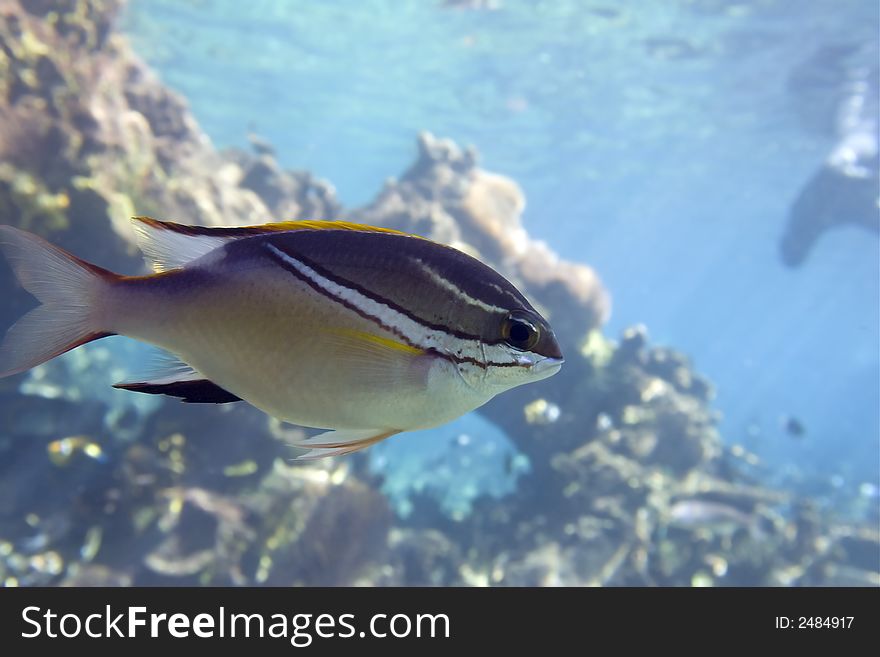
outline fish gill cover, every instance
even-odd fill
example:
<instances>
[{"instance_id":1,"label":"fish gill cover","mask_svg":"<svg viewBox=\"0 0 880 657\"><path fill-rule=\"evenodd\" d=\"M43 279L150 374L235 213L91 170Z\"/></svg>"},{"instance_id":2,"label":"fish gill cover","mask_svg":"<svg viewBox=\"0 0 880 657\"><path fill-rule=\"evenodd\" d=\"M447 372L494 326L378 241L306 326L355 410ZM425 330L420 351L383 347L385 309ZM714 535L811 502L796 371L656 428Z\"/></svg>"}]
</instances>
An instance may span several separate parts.
<instances>
[{"instance_id":1,"label":"fish gill cover","mask_svg":"<svg viewBox=\"0 0 880 657\"><path fill-rule=\"evenodd\" d=\"M253 151L214 148L180 96L162 84L115 28L121 4L115 0L6 0L0 7L0 221L34 232L86 259L118 271L138 273L142 266L127 223L130 215L148 215L206 226L235 226L296 219L343 219L417 233L477 255L513 281L552 322L568 360L563 372L538 386L513 390L480 411L510 442L506 455L495 459L512 481L504 494L474 494L464 507L445 508L434 481L409 489L391 467L379 468L363 455L308 464L291 463L289 443L303 437L302 429L286 426L248 407L193 407L166 400L132 401L131 395L106 389L142 356L119 344L89 346L19 377L0 380L0 581L7 585L241 584L512 585L878 585L877 490L864 489L846 515L826 502L773 484L775 468L719 433L713 387L678 350L652 345L643 326L621 329L618 341L604 335L611 297L593 268L561 257L524 227L525 195L514 180L481 168L476 151L425 132L418 136L416 161L366 205L345 209L330 184L305 171L291 171L280 163L271 144L255 138ZM0 288L9 291L0 310L4 329L33 303L1 266ZM654 58L678 60L695 56L696 45L655 37L644 44ZM470 449L475 440L462 434L450 446L466 479L468 462L488 458ZM626 13L596 5L595 21L624 21ZM432 10L459 11L473 3L443 3ZM503 4L477 3L479 11L501 11ZM403 489L405 509L388 492Z\"/></svg>"}]
</instances>

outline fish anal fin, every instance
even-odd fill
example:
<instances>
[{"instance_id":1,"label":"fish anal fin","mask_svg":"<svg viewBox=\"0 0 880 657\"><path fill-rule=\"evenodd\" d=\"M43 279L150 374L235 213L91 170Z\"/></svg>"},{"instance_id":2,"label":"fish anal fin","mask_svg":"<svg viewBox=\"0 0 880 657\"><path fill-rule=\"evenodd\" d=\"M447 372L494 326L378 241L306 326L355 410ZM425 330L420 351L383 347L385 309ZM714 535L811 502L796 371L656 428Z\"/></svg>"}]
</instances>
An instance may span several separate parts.
<instances>
[{"instance_id":1,"label":"fish anal fin","mask_svg":"<svg viewBox=\"0 0 880 657\"><path fill-rule=\"evenodd\" d=\"M401 430L391 429L373 429L369 430L336 430L323 433L293 444L294 447L305 448L309 450L294 459L299 461L314 460L327 457L345 455L368 447L399 433Z\"/></svg>"},{"instance_id":2,"label":"fish anal fin","mask_svg":"<svg viewBox=\"0 0 880 657\"><path fill-rule=\"evenodd\" d=\"M205 378L196 380L181 380L164 383L152 382L140 382L120 383L114 384L114 388L149 394L160 394L179 398L186 403L213 403L217 404L241 401L241 399Z\"/></svg>"}]
</instances>

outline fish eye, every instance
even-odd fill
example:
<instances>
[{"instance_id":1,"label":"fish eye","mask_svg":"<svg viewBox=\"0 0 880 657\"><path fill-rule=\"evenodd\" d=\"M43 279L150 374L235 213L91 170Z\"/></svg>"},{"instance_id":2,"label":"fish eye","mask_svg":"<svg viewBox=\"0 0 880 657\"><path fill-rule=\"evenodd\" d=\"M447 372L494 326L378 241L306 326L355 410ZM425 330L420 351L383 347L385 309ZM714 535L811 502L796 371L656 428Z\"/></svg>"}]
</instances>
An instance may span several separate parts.
<instances>
[{"instance_id":1,"label":"fish eye","mask_svg":"<svg viewBox=\"0 0 880 657\"><path fill-rule=\"evenodd\" d=\"M510 315L505 320L502 329L502 336L505 342L512 347L518 350L525 351L530 349L536 345L539 339L540 335L539 329L531 322L521 316Z\"/></svg>"}]
</instances>

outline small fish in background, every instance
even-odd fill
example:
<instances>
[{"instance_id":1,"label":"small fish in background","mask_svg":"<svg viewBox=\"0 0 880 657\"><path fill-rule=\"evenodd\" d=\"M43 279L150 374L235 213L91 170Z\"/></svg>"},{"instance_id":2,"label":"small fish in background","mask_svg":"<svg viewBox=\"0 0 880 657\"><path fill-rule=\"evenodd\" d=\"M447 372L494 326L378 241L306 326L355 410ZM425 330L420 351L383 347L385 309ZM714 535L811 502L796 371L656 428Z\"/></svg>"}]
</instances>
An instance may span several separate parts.
<instances>
[{"instance_id":1,"label":"small fish in background","mask_svg":"<svg viewBox=\"0 0 880 657\"><path fill-rule=\"evenodd\" d=\"M753 512L746 512L739 508L726 503L694 498L678 500L670 508L668 512L667 524L679 528L694 530L704 529L722 535L730 535L741 529L747 530L754 537L759 538L764 535L760 525L761 518Z\"/></svg>"},{"instance_id":2,"label":"small fish in background","mask_svg":"<svg viewBox=\"0 0 880 657\"><path fill-rule=\"evenodd\" d=\"M12 326L0 348L0 377L20 373L90 341L119 333L165 349L180 359L149 379L115 385L125 390L174 396L193 403L223 403L245 400L273 416L291 423L331 430L294 444L309 450L301 459L350 453L404 431L440 426L478 407L507 389L553 376L564 364L560 347L548 323L510 282L485 264L453 248L393 230L342 222L304 221L239 228L203 228L134 217L139 244L156 273L146 276L125 277L85 262L38 237L9 226L0 226L0 245L21 284L42 303Z\"/></svg>"},{"instance_id":3,"label":"small fish in background","mask_svg":"<svg viewBox=\"0 0 880 657\"><path fill-rule=\"evenodd\" d=\"M783 416L781 419L782 428L787 434L793 438L799 439L803 438L806 433L806 429L802 422L798 418L791 416Z\"/></svg>"}]
</instances>

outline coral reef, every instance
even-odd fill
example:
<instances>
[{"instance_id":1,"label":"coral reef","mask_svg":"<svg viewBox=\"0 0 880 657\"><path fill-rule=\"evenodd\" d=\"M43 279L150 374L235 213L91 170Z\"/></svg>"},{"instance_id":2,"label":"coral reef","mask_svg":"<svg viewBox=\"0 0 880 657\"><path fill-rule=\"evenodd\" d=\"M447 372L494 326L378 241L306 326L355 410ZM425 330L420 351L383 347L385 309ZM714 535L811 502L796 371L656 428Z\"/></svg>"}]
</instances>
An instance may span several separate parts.
<instances>
[{"instance_id":1,"label":"coral reef","mask_svg":"<svg viewBox=\"0 0 880 657\"><path fill-rule=\"evenodd\" d=\"M483 495L463 517L449 517L428 492L412 498L412 514L395 516L363 454L305 465L288 463L290 436L300 433L244 405L200 407L104 391L116 366L100 343L0 384L0 582L10 585L249 584L282 585L879 585L877 526L839 521L808 500L762 486L754 475L755 458L740 447L725 446L716 429L711 386L678 351L650 345L645 328L634 326L613 343L600 332L610 301L595 273L584 265L561 261L547 246L530 238L523 225L524 195L513 181L478 168L476 153L427 134L419 136L417 162L398 180L391 180L368 207L346 211L335 201L332 187L306 173L285 171L265 144L251 152L214 150L180 98L161 84L112 28L119 0L7 0L0 4L0 217L100 263L126 272L140 268L126 223L130 214L152 214L189 223L236 225L297 218L344 218L412 231L475 253L516 282L553 321L568 359L562 373L543 383L506 393L481 411L505 431L529 466L512 493L500 499ZM2 329L32 301L20 290L3 301ZM0 289L14 289L4 264L0 269Z\"/></svg>"},{"instance_id":2,"label":"coral reef","mask_svg":"<svg viewBox=\"0 0 880 657\"><path fill-rule=\"evenodd\" d=\"M134 214L152 214L208 225L252 224L307 216L314 219L332 217L338 209L332 188L307 173L282 172L269 154L218 153L194 121L183 99L162 85L112 28L121 0L77 0L69 2L5 2L0 13L0 188L0 206L5 220L38 233L90 259L97 259L110 268L130 269L138 266L127 220Z\"/></svg>"}]
</instances>

